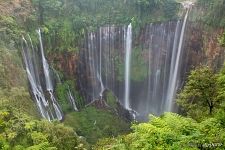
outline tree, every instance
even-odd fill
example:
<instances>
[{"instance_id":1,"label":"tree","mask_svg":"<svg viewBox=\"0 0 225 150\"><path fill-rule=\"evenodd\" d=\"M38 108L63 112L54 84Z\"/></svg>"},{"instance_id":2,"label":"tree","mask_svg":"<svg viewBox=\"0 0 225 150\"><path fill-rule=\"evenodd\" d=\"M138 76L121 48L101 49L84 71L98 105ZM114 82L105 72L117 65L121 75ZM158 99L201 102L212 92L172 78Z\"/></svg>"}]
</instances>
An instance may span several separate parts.
<instances>
[{"instance_id":1,"label":"tree","mask_svg":"<svg viewBox=\"0 0 225 150\"><path fill-rule=\"evenodd\" d=\"M178 96L177 102L183 109L188 115L198 120L199 119L204 118L204 116L210 115L214 112L213 111L214 106L218 105L218 101L216 97L217 90L216 89L216 77L212 70L209 67L203 66L191 71L191 72L187 80L187 82L183 89Z\"/></svg>"}]
</instances>

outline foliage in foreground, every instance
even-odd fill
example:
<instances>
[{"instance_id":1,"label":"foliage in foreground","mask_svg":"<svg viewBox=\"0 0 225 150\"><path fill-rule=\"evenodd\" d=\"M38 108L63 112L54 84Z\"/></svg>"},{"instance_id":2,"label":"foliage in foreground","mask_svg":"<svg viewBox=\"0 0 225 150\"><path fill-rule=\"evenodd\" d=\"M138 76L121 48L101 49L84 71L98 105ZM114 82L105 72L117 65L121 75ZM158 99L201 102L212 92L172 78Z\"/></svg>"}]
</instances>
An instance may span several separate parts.
<instances>
[{"instance_id":1,"label":"foliage in foreground","mask_svg":"<svg viewBox=\"0 0 225 150\"><path fill-rule=\"evenodd\" d=\"M179 149L188 150L194 150L211 148L212 149L225 149L225 128L221 123L219 119L213 118L209 118L202 122L198 123L194 120L190 118L186 118L172 113L166 113L160 117L150 116L150 121L146 123L142 123L137 125L132 125L133 132L127 135L116 138L106 139L101 140L96 144L94 148L100 150L108 149L109 150L135 150L140 149L144 150L157 149L166 149L175 150Z\"/></svg>"},{"instance_id":2,"label":"foliage in foreground","mask_svg":"<svg viewBox=\"0 0 225 150\"><path fill-rule=\"evenodd\" d=\"M209 67L203 66L197 68L191 72L183 89L178 95L177 103L180 105L182 109L187 115L187 116L191 117L196 120L200 121L205 119L216 114L217 112L221 107L221 106L224 102L225 94L225 66L221 69L219 73L214 73Z\"/></svg>"},{"instance_id":3,"label":"foliage in foreground","mask_svg":"<svg viewBox=\"0 0 225 150\"><path fill-rule=\"evenodd\" d=\"M82 138L78 137L72 128L66 127L62 124L55 122L51 123L46 120L38 121L31 118L22 113L18 113L17 111L10 109L4 111L4 110L0 111L0 149L8 150L12 149L19 150L25 150L23 149L32 150L58 150L56 149L63 150L67 150L78 149L83 150L87 146L85 142Z\"/></svg>"},{"instance_id":4,"label":"foliage in foreground","mask_svg":"<svg viewBox=\"0 0 225 150\"><path fill-rule=\"evenodd\" d=\"M216 76L213 72L209 67L201 67L191 71L191 72L187 80L187 82L184 88L178 96L178 101L177 99L178 104L182 107L189 117L190 116L197 120L201 119L209 115L213 114L215 109L219 104L217 97L217 93Z\"/></svg>"}]
</instances>

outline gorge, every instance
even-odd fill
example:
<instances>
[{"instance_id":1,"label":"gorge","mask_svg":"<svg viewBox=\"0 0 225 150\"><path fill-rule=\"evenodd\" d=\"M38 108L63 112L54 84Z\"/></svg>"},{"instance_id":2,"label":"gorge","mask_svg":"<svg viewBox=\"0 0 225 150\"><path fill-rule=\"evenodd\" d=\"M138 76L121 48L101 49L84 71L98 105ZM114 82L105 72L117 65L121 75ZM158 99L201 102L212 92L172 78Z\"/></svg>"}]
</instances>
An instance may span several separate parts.
<instances>
[{"instance_id":1,"label":"gorge","mask_svg":"<svg viewBox=\"0 0 225 150\"><path fill-rule=\"evenodd\" d=\"M224 64L225 30L224 14L225 6L225 0L128 0L11 0L0 2L0 141L0 149L35 149L77 149L81 150L94 149L98 150L111 149L115 150L152 149L224 149L225 117L224 101L225 95L225 68Z\"/></svg>"}]
</instances>

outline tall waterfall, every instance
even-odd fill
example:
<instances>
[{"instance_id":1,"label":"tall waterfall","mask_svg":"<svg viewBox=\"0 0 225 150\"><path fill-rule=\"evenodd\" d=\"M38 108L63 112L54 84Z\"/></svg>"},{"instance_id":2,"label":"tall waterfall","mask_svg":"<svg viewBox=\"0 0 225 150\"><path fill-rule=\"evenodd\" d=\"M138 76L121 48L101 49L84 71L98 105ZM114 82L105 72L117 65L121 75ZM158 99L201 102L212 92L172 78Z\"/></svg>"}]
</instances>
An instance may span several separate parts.
<instances>
[{"instance_id":1,"label":"tall waterfall","mask_svg":"<svg viewBox=\"0 0 225 150\"><path fill-rule=\"evenodd\" d=\"M133 110L144 116L150 113L157 114L161 114L166 111L173 111L168 109L168 108L172 106L173 100L177 89L180 85L179 78L184 75L185 72L181 72L180 65L184 63L182 58L186 52L182 50L183 41L185 33L185 27L188 16L187 12L183 20L174 21L163 23L156 23L148 25L141 31L138 39L132 38L132 28L130 24L128 27L122 26L118 27L114 26L110 26L100 27L97 32L91 32L87 34L83 49L80 53L80 59L78 67L78 71L79 89L87 101L87 103L95 99L101 99L104 89L109 89L115 94L126 109ZM142 72L146 74L141 80L136 80L133 74L137 73L134 64L142 63ZM173 96L171 101L167 100L170 94ZM132 39L136 40L132 47ZM140 57L142 62L141 62L136 58ZM183 67L182 70L186 70Z\"/></svg>"},{"instance_id":2,"label":"tall waterfall","mask_svg":"<svg viewBox=\"0 0 225 150\"><path fill-rule=\"evenodd\" d=\"M177 89L181 88L181 83L180 79L184 77L186 69L185 67L180 67L189 59L183 59L187 53L184 49L185 31L189 13L192 3L188 3L184 2L184 18L180 20L160 23L152 23L142 28L139 34L132 37L132 29L131 25L127 26L120 26L110 25L101 27L95 32L91 32L87 33L82 51L80 51L80 59L78 67L78 72L79 88L81 93L87 101L87 103L93 100L102 98L104 89L110 90L115 94L126 109L131 109L137 112L141 115L145 116L151 113L159 115L166 111L173 111L173 105Z\"/></svg>"},{"instance_id":3,"label":"tall waterfall","mask_svg":"<svg viewBox=\"0 0 225 150\"><path fill-rule=\"evenodd\" d=\"M100 94L101 99L103 95L103 93L105 88L104 87L102 79L102 42L101 44L102 41L101 36L102 38L101 34L102 36L102 31L100 27L100 38L99 43L100 41L99 45L100 43L99 50L100 48L99 59L99 69L98 78L101 86L101 90L99 96Z\"/></svg>"},{"instance_id":4,"label":"tall waterfall","mask_svg":"<svg viewBox=\"0 0 225 150\"><path fill-rule=\"evenodd\" d=\"M59 106L57 102L53 93L53 87L50 74L49 70L49 66L47 61L44 55L44 52L42 40L40 28L37 32L39 36L40 48L41 50L42 62L44 73L45 78L46 88L50 95L50 98L58 120L62 120L62 114Z\"/></svg>"},{"instance_id":5,"label":"tall waterfall","mask_svg":"<svg viewBox=\"0 0 225 150\"><path fill-rule=\"evenodd\" d=\"M79 61L77 65L77 80L80 94L83 96L87 103L97 99L104 99L104 90L111 90L119 99L126 109L135 111L139 114L145 116L150 113L159 115L166 111L173 111L173 103L177 90L181 87L180 78L184 76L186 69L180 66L188 59L183 59L186 53L183 49L185 42L185 31L188 19L189 12L192 4L191 2L184 2L184 18L180 20L158 23L153 23L141 28L138 34L132 33L132 25L124 26L107 25L99 28L96 32L92 31L86 33L83 46L79 52ZM51 73L48 62L45 57L41 34L41 30L37 30L40 46L40 60L34 49L30 36L28 43L23 37L23 49L22 53L27 74L33 96L40 112L43 117L49 120L56 119L60 120L64 117L54 94L54 86L51 77ZM74 110L77 111L76 100L69 89L67 96Z\"/></svg>"},{"instance_id":6,"label":"tall waterfall","mask_svg":"<svg viewBox=\"0 0 225 150\"><path fill-rule=\"evenodd\" d=\"M88 102L97 99L101 99L103 93L105 89L113 89L113 92L117 93L121 93L123 95L122 91L125 90L123 86L117 83L118 77L118 72L116 71L118 66L119 57L124 56L123 52L125 48L125 44L124 33L126 33L126 27L105 26L99 28L98 32L91 32L86 35L86 40L84 44L84 50L80 52L80 59L82 60L78 66L78 73L79 87L80 91Z\"/></svg>"},{"instance_id":7,"label":"tall waterfall","mask_svg":"<svg viewBox=\"0 0 225 150\"><path fill-rule=\"evenodd\" d=\"M27 74L28 78L31 88L34 98L39 110L42 117L49 120L50 122L50 116L48 111L47 110L47 109L49 105L48 101L46 101L45 96L42 89L38 75L36 71L35 64L36 61L33 61L32 58L34 54L34 52L33 45L31 49L28 45L28 43L24 37L22 38L23 42L22 48L23 48L22 54L24 61ZM30 44L32 45L31 41Z\"/></svg>"},{"instance_id":8,"label":"tall waterfall","mask_svg":"<svg viewBox=\"0 0 225 150\"><path fill-rule=\"evenodd\" d=\"M193 4L191 3L184 3L183 6L187 9L182 26L182 27L179 40L178 48L176 51L177 45L176 46L177 40L177 31L176 29L175 36L174 45L173 49L173 53L172 57L170 73L169 84L168 92L167 93L166 106L165 110L168 111L172 111L173 109L174 102L173 101L175 98L176 93L177 89L177 83L179 71L181 57L182 51L183 42L184 38L184 34L186 25L189 12L190 8L190 6ZM177 25L178 27L179 25L179 21Z\"/></svg>"},{"instance_id":9,"label":"tall waterfall","mask_svg":"<svg viewBox=\"0 0 225 150\"><path fill-rule=\"evenodd\" d=\"M40 74L39 61L35 58L38 58L30 37L28 36L30 42L28 43L24 37L22 39L23 42L22 47L22 54L27 74L33 96L39 110L42 117L49 120L49 121L54 119L61 120L62 120L63 115L58 104L54 95L54 91L50 74L49 70L49 66L46 59L44 55L43 43L42 42L41 34L40 30L37 31L39 38L41 54L42 65L45 78L45 84L46 88L42 88L44 87L41 82L40 79ZM45 95L45 89L49 92L49 96Z\"/></svg>"},{"instance_id":10,"label":"tall waterfall","mask_svg":"<svg viewBox=\"0 0 225 150\"><path fill-rule=\"evenodd\" d=\"M130 108L130 66L132 46L132 26L133 25L129 24L127 30L126 40L126 44L125 61L125 99L124 97L125 104L125 108L129 110Z\"/></svg>"}]
</instances>

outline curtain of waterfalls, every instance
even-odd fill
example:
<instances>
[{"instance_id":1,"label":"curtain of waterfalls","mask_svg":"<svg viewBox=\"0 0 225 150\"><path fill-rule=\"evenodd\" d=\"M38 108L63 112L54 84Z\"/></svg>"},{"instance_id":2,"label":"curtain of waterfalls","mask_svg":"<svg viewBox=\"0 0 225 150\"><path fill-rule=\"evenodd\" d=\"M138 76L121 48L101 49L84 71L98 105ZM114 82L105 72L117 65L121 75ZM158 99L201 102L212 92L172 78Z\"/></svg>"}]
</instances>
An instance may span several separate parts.
<instances>
[{"instance_id":1,"label":"curtain of waterfalls","mask_svg":"<svg viewBox=\"0 0 225 150\"><path fill-rule=\"evenodd\" d=\"M119 99L125 108L134 110L142 115L146 115L150 113L156 114L160 114L166 111L172 111L172 104L177 88L180 84L179 79L181 75L180 69L180 65L183 55L182 48L185 31L185 27L188 16L188 10L183 21L181 20L164 23L158 23L146 25L140 36L143 39L139 40L138 45L132 45L132 41L131 32L131 24L127 27L122 27L108 26L99 28L98 32L91 32L87 34L84 46L84 50L80 52L80 56L81 60L78 68L79 76L80 90L87 99L87 103L97 99L101 99L103 91L107 89L111 90ZM132 73L133 65L139 63L133 54L137 49L130 50L133 47L143 47L139 52L145 62L147 75L142 81L135 81Z\"/></svg>"},{"instance_id":2,"label":"curtain of waterfalls","mask_svg":"<svg viewBox=\"0 0 225 150\"><path fill-rule=\"evenodd\" d=\"M42 117L49 120L49 121L54 119L61 120L62 120L63 116L59 105L54 95L54 91L51 77L48 63L46 59L45 59L43 46L41 36L41 32L39 29L37 32L39 37L41 56L40 60L36 59L39 58L34 49L34 47L31 40L29 36L29 42L30 40L29 44L24 37L22 38L23 44L22 49L22 54L27 74L33 96ZM42 64L45 80L45 88L42 87L44 87L40 80L40 76L41 70L40 72L39 63L42 62ZM45 89L49 94L47 97L45 94Z\"/></svg>"}]
</instances>

